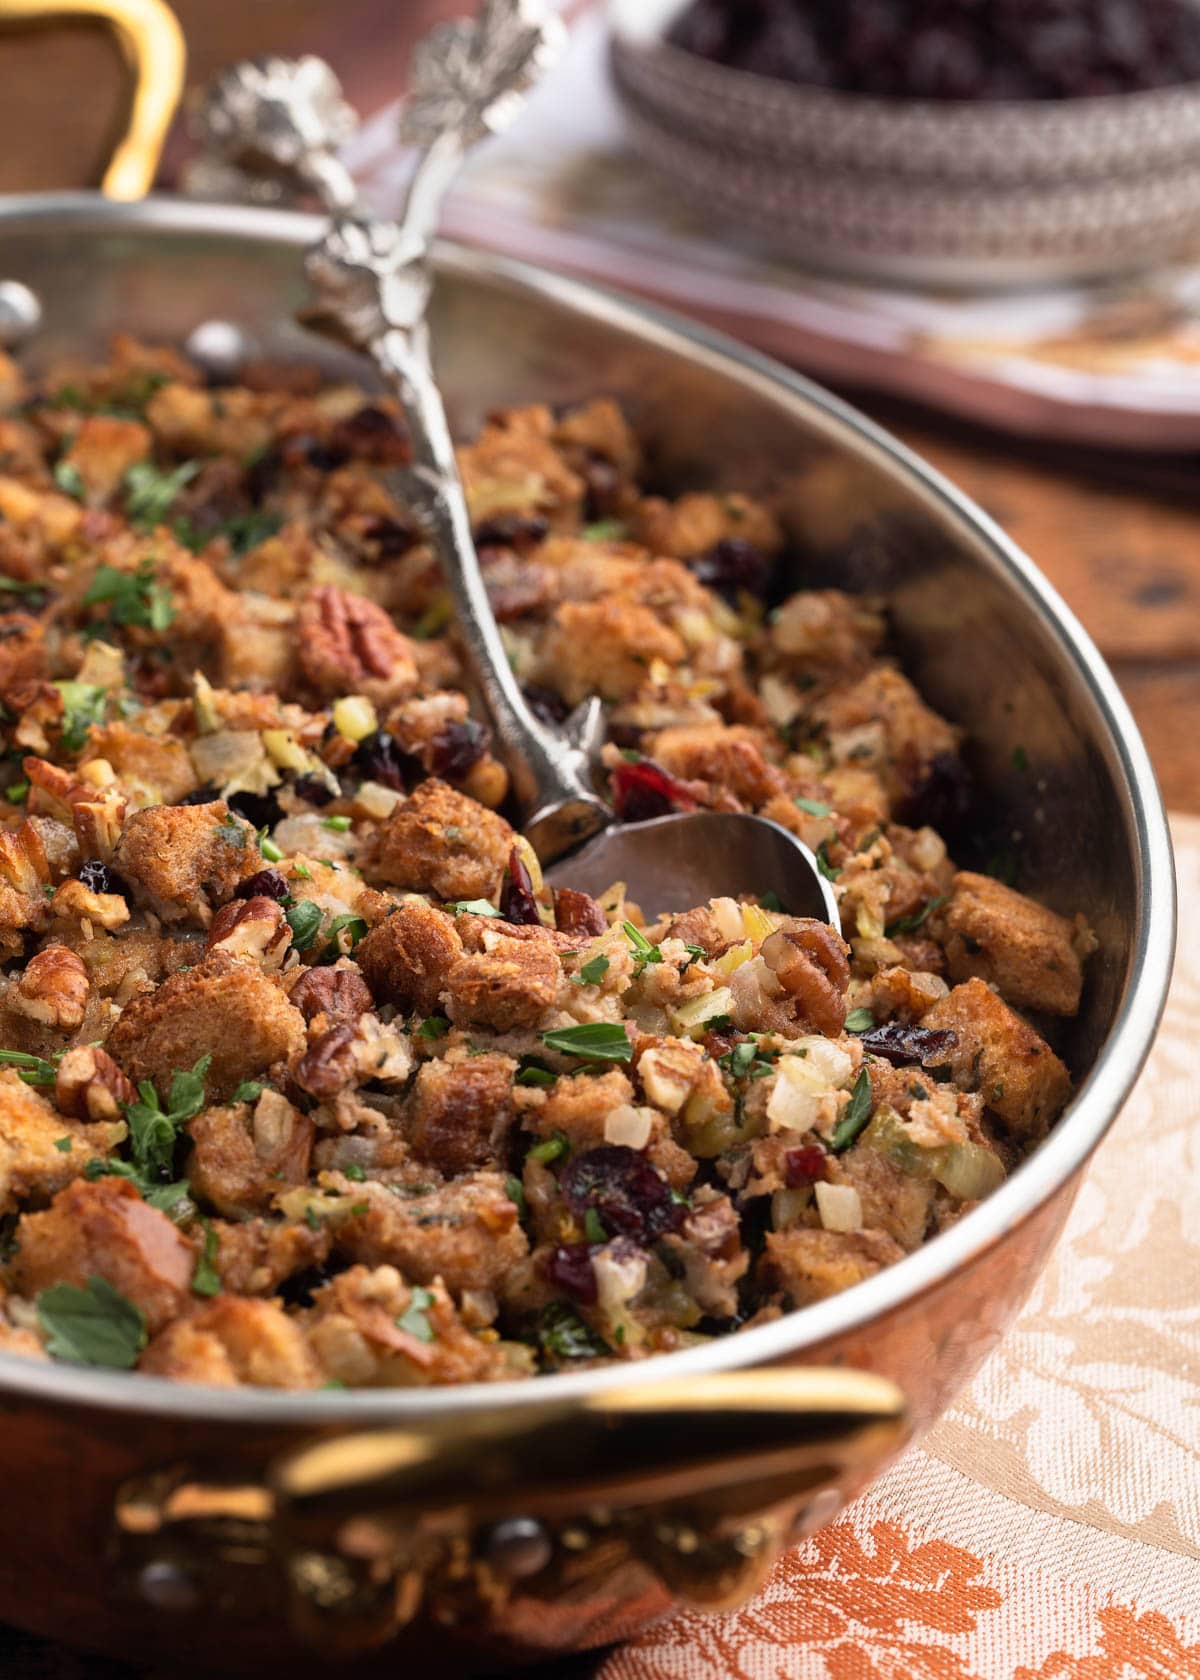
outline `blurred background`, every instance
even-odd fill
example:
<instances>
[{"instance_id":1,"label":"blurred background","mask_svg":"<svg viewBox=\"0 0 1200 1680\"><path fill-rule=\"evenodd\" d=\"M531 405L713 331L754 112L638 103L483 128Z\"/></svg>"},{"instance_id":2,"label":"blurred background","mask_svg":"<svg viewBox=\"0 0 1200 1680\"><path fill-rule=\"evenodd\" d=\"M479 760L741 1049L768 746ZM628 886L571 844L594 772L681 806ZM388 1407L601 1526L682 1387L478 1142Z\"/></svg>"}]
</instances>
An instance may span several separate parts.
<instances>
[{"instance_id":1,"label":"blurred background","mask_svg":"<svg viewBox=\"0 0 1200 1680\"><path fill-rule=\"evenodd\" d=\"M1195 454L1200 445L1200 4L1188 0L559 0L572 31L568 50L517 129L484 147L450 201L449 234L640 293L713 323L846 393L950 474L1023 544L1076 608L1114 666L1147 736L1170 804L1200 809L1200 687L1200 581ZM364 123L345 154L378 209L395 206L409 166L394 137L408 47L436 21L470 10L471 0L175 0L188 45L192 97L223 67L250 54L315 52L331 62ZM23 192L95 185L125 116L126 74L113 37L98 23L76 18L0 31L0 191ZM190 142L181 116L163 157L162 187L187 186Z\"/></svg>"}]
</instances>

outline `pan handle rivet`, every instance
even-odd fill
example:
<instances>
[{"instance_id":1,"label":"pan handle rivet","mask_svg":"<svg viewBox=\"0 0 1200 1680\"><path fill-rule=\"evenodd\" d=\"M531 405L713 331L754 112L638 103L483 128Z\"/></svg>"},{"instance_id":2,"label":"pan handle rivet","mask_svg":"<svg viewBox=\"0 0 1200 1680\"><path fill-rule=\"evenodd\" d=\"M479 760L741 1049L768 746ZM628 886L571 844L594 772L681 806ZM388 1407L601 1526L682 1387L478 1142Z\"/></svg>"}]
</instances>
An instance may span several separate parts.
<instances>
[{"instance_id":1,"label":"pan handle rivet","mask_svg":"<svg viewBox=\"0 0 1200 1680\"><path fill-rule=\"evenodd\" d=\"M146 1563L139 1572L137 1582L141 1597L155 1609L167 1612L183 1613L195 1608L199 1600L199 1593L193 1577L182 1565L168 1559L159 1559Z\"/></svg>"},{"instance_id":2,"label":"pan handle rivet","mask_svg":"<svg viewBox=\"0 0 1200 1680\"><path fill-rule=\"evenodd\" d=\"M497 1572L511 1579L526 1578L539 1572L550 1560L553 1549L551 1540L541 1523L530 1517L514 1517L498 1522L486 1533L482 1549L487 1561Z\"/></svg>"}]
</instances>

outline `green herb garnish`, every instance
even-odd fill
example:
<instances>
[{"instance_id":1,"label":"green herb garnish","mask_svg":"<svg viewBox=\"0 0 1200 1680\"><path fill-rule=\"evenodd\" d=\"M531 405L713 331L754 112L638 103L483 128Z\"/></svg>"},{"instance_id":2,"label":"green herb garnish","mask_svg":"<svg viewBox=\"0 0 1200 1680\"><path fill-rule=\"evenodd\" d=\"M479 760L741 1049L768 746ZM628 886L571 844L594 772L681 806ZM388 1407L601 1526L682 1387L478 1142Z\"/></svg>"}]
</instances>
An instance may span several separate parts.
<instances>
[{"instance_id":1,"label":"green herb garnish","mask_svg":"<svg viewBox=\"0 0 1200 1680\"><path fill-rule=\"evenodd\" d=\"M56 486L65 494L82 503L86 495L86 486L78 467L70 460L61 460L55 466L53 475Z\"/></svg>"},{"instance_id":2,"label":"green herb garnish","mask_svg":"<svg viewBox=\"0 0 1200 1680\"><path fill-rule=\"evenodd\" d=\"M510 1174L506 1176L505 1185L506 1193L522 1216L525 1211L526 1203L522 1182L514 1175Z\"/></svg>"},{"instance_id":3,"label":"green herb garnish","mask_svg":"<svg viewBox=\"0 0 1200 1680\"><path fill-rule=\"evenodd\" d=\"M870 1081L867 1069L862 1068L853 1087L849 1104L831 1136L830 1146L834 1153L839 1153L848 1148L865 1128L870 1117L872 1106L872 1097Z\"/></svg>"},{"instance_id":4,"label":"green herb garnish","mask_svg":"<svg viewBox=\"0 0 1200 1680\"><path fill-rule=\"evenodd\" d=\"M166 1179L171 1169L177 1136L181 1129L201 1112L205 1103L205 1077L211 1062L211 1054L200 1057L191 1070L178 1070L173 1073L166 1108L163 1107L155 1087L149 1080L139 1083L139 1100L124 1106L129 1128L130 1149L134 1165L151 1179Z\"/></svg>"},{"instance_id":5,"label":"green herb garnish","mask_svg":"<svg viewBox=\"0 0 1200 1680\"><path fill-rule=\"evenodd\" d=\"M192 521L186 518L175 520L173 530L177 541L195 553L200 553L214 540L223 537L228 541L233 556L240 558L276 534L281 528L283 521L280 515L261 508L256 508L244 513L236 515L207 529L201 529Z\"/></svg>"},{"instance_id":6,"label":"green herb garnish","mask_svg":"<svg viewBox=\"0 0 1200 1680\"><path fill-rule=\"evenodd\" d=\"M129 468L124 479L126 516L135 527L144 531L151 530L163 523L172 505L184 487L200 470L200 462L189 461L170 471L162 470L150 462L137 462Z\"/></svg>"},{"instance_id":7,"label":"green herb garnish","mask_svg":"<svg viewBox=\"0 0 1200 1680\"><path fill-rule=\"evenodd\" d=\"M235 1089L230 1100L234 1102L256 1102L264 1088L263 1083L256 1081L242 1081Z\"/></svg>"},{"instance_id":8,"label":"green herb garnish","mask_svg":"<svg viewBox=\"0 0 1200 1680\"><path fill-rule=\"evenodd\" d=\"M532 1058L525 1058L522 1062L521 1068L514 1081L516 1085L524 1087L549 1087L555 1083L557 1075L542 1063Z\"/></svg>"},{"instance_id":9,"label":"green herb garnish","mask_svg":"<svg viewBox=\"0 0 1200 1680\"><path fill-rule=\"evenodd\" d=\"M609 958L603 954L598 954L582 965L577 975L572 977L576 984L585 985L595 985L600 983L608 971L610 966Z\"/></svg>"},{"instance_id":10,"label":"green herb garnish","mask_svg":"<svg viewBox=\"0 0 1200 1680\"><path fill-rule=\"evenodd\" d=\"M465 914L471 914L494 918L501 918L501 912L487 900L482 899L467 901L457 901L444 904L442 908L452 915Z\"/></svg>"},{"instance_id":11,"label":"green herb garnish","mask_svg":"<svg viewBox=\"0 0 1200 1680\"><path fill-rule=\"evenodd\" d=\"M913 932L920 928L932 912L948 901L946 894L929 900L918 912L902 917L887 925L885 932L889 938L899 933Z\"/></svg>"},{"instance_id":12,"label":"green herb garnish","mask_svg":"<svg viewBox=\"0 0 1200 1680\"><path fill-rule=\"evenodd\" d=\"M341 1169L345 1177L354 1182L364 1182L366 1178L366 1171L360 1164L352 1162Z\"/></svg>"},{"instance_id":13,"label":"green herb garnish","mask_svg":"<svg viewBox=\"0 0 1200 1680\"><path fill-rule=\"evenodd\" d=\"M305 950L314 943L322 922L322 912L316 904L308 900L301 900L285 909L284 915L292 934L294 947L298 950Z\"/></svg>"},{"instance_id":14,"label":"green herb garnish","mask_svg":"<svg viewBox=\"0 0 1200 1680\"><path fill-rule=\"evenodd\" d=\"M569 1152L569 1142L563 1133L556 1131L532 1147L528 1150L528 1158L543 1164L549 1164Z\"/></svg>"},{"instance_id":15,"label":"green herb garnish","mask_svg":"<svg viewBox=\"0 0 1200 1680\"><path fill-rule=\"evenodd\" d=\"M594 1022L543 1032L540 1036L545 1047L593 1061L630 1062L634 1048L623 1027L617 1023Z\"/></svg>"},{"instance_id":16,"label":"green herb garnish","mask_svg":"<svg viewBox=\"0 0 1200 1680\"><path fill-rule=\"evenodd\" d=\"M222 1285L215 1263L218 1247L218 1236L208 1219L200 1219L205 1234L203 1249L197 1260L191 1286L194 1294L211 1297L221 1293Z\"/></svg>"},{"instance_id":17,"label":"green herb garnish","mask_svg":"<svg viewBox=\"0 0 1200 1680\"><path fill-rule=\"evenodd\" d=\"M22 780L9 785L5 790L5 795L9 802L16 804L23 803L28 796L30 789L30 783L26 780Z\"/></svg>"},{"instance_id":18,"label":"green herb garnish","mask_svg":"<svg viewBox=\"0 0 1200 1680\"><path fill-rule=\"evenodd\" d=\"M641 974L646 966L659 963L663 960L661 949L650 941L632 922L625 920L622 924L623 930L634 951L634 974Z\"/></svg>"},{"instance_id":19,"label":"green herb garnish","mask_svg":"<svg viewBox=\"0 0 1200 1680\"><path fill-rule=\"evenodd\" d=\"M591 1244L602 1244L608 1241L608 1234L595 1208L589 1207L585 1210L584 1223L584 1232L586 1241Z\"/></svg>"},{"instance_id":20,"label":"green herb garnish","mask_svg":"<svg viewBox=\"0 0 1200 1680\"><path fill-rule=\"evenodd\" d=\"M846 1031L857 1034L867 1032L874 1027L875 1021L872 1011L864 1007L860 1007L852 1010L846 1015L845 1026Z\"/></svg>"},{"instance_id":21,"label":"green herb garnish","mask_svg":"<svg viewBox=\"0 0 1200 1680\"><path fill-rule=\"evenodd\" d=\"M54 684L62 696L64 711L61 725L62 745L69 752L79 752L86 745L89 729L103 722L108 695L107 690L99 686L73 681L61 681Z\"/></svg>"},{"instance_id":22,"label":"green herb garnish","mask_svg":"<svg viewBox=\"0 0 1200 1680\"><path fill-rule=\"evenodd\" d=\"M815 856L819 872L826 880L835 881L840 877L842 870L831 865L827 854L828 840L823 840L817 848Z\"/></svg>"},{"instance_id":23,"label":"green herb garnish","mask_svg":"<svg viewBox=\"0 0 1200 1680\"><path fill-rule=\"evenodd\" d=\"M1013 749L1012 758L1013 767L1019 772L1026 772L1029 767L1029 759L1027 751L1023 745L1018 745Z\"/></svg>"},{"instance_id":24,"label":"green herb garnish","mask_svg":"<svg viewBox=\"0 0 1200 1680\"><path fill-rule=\"evenodd\" d=\"M539 1345L544 1355L562 1361L600 1357L608 1350L573 1308L565 1302L552 1302L542 1313L537 1333Z\"/></svg>"},{"instance_id":25,"label":"green herb garnish","mask_svg":"<svg viewBox=\"0 0 1200 1680\"><path fill-rule=\"evenodd\" d=\"M434 1040L443 1036L448 1032L450 1025L449 1021L445 1016L433 1015L425 1018L415 1030L415 1036L425 1040Z\"/></svg>"},{"instance_id":26,"label":"green herb garnish","mask_svg":"<svg viewBox=\"0 0 1200 1680\"><path fill-rule=\"evenodd\" d=\"M344 913L333 918L326 929L326 937L329 943L331 957L335 959L339 955L344 955L352 951L367 932L367 924L363 918L353 913ZM341 938L344 933L345 941Z\"/></svg>"},{"instance_id":27,"label":"green herb garnish","mask_svg":"<svg viewBox=\"0 0 1200 1680\"><path fill-rule=\"evenodd\" d=\"M102 1277L92 1276L84 1289L62 1282L43 1291L36 1302L39 1320L46 1339L46 1348L52 1357L77 1364L127 1370L134 1366L147 1341L146 1323L140 1310Z\"/></svg>"},{"instance_id":28,"label":"green herb garnish","mask_svg":"<svg viewBox=\"0 0 1200 1680\"><path fill-rule=\"evenodd\" d=\"M599 520L583 527L581 535L584 540L596 542L623 540L628 534L628 527L624 521L616 519Z\"/></svg>"},{"instance_id":29,"label":"green herb garnish","mask_svg":"<svg viewBox=\"0 0 1200 1680\"><path fill-rule=\"evenodd\" d=\"M815 817L827 817L832 815L832 809L827 804L806 798L797 796L793 802L800 810Z\"/></svg>"},{"instance_id":30,"label":"green herb garnish","mask_svg":"<svg viewBox=\"0 0 1200 1680\"><path fill-rule=\"evenodd\" d=\"M52 1059L48 1060L23 1051L0 1049L0 1065L7 1064L15 1067L21 1080L30 1086L49 1087L56 1083L57 1062L65 1052L58 1052Z\"/></svg>"},{"instance_id":31,"label":"green herb garnish","mask_svg":"<svg viewBox=\"0 0 1200 1680\"><path fill-rule=\"evenodd\" d=\"M322 826L329 831L343 833L348 831L351 826L351 818L346 815L332 815L322 820Z\"/></svg>"}]
</instances>

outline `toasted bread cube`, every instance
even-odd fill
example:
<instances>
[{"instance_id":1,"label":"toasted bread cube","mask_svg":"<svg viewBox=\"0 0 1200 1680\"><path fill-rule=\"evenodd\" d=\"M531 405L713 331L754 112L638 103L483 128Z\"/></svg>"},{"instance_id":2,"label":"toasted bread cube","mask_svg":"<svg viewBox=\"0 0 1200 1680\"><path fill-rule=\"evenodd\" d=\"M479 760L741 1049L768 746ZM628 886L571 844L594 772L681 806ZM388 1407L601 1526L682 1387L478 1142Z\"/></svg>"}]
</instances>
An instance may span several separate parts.
<instances>
[{"instance_id":1,"label":"toasted bread cube","mask_svg":"<svg viewBox=\"0 0 1200 1680\"><path fill-rule=\"evenodd\" d=\"M0 1069L0 1214L5 1214L30 1201L45 1201L81 1174L88 1160L106 1155L125 1135L125 1124L120 1120L86 1124L64 1119L38 1091L21 1081L14 1069Z\"/></svg>"},{"instance_id":2,"label":"toasted bread cube","mask_svg":"<svg viewBox=\"0 0 1200 1680\"><path fill-rule=\"evenodd\" d=\"M785 789L782 773L764 758L760 733L744 726L706 725L675 726L659 732L645 750L670 774L684 780L703 780L731 793L745 805L756 810Z\"/></svg>"},{"instance_id":3,"label":"toasted bread cube","mask_svg":"<svg viewBox=\"0 0 1200 1680\"><path fill-rule=\"evenodd\" d=\"M514 1374L502 1348L493 1340L482 1340L467 1327L440 1279L418 1294L393 1265L370 1268L360 1265L343 1272L317 1293L311 1312L304 1315L310 1345L327 1375L351 1387L428 1386L497 1379Z\"/></svg>"},{"instance_id":4,"label":"toasted bread cube","mask_svg":"<svg viewBox=\"0 0 1200 1680\"><path fill-rule=\"evenodd\" d=\"M419 900L406 901L369 932L356 949L355 956L364 977L377 1002L390 1003L428 1015L437 1012L449 969L464 949L452 916Z\"/></svg>"},{"instance_id":5,"label":"toasted bread cube","mask_svg":"<svg viewBox=\"0 0 1200 1680\"><path fill-rule=\"evenodd\" d=\"M141 1372L211 1386L249 1385L288 1389L314 1388L323 1383L325 1375L310 1349L300 1325L274 1302L221 1294L190 1316L170 1325L151 1341L138 1364Z\"/></svg>"},{"instance_id":6,"label":"toasted bread cube","mask_svg":"<svg viewBox=\"0 0 1200 1680\"><path fill-rule=\"evenodd\" d=\"M956 756L960 733L926 705L910 681L891 666L879 666L851 685L837 687L813 706L812 717L827 730L835 764L851 763L877 771L892 801L905 802L921 790L938 760Z\"/></svg>"},{"instance_id":7,"label":"toasted bread cube","mask_svg":"<svg viewBox=\"0 0 1200 1680\"><path fill-rule=\"evenodd\" d=\"M656 659L671 667L681 665L687 657L686 643L651 608L609 596L598 601L565 601L556 611L542 648L542 677L572 706L596 693L607 701L619 701L637 692L647 681L648 668Z\"/></svg>"},{"instance_id":8,"label":"toasted bread cube","mask_svg":"<svg viewBox=\"0 0 1200 1680\"><path fill-rule=\"evenodd\" d=\"M384 824L379 837L376 872L381 881L412 890L431 891L444 900L457 901L491 897L498 892L515 836L507 821L433 777L419 784L407 801L398 807Z\"/></svg>"},{"instance_id":9,"label":"toasted bread cube","mask_svg":"<svg viewBox=\"0 0 1200 1680\"><path fill-rule=\"evenodd\" d=\"M303 1015L288 1000L277 976L265 974L256 964L216 951L195 968L170 975L154 992L134 998L125 1008L104 1046L134 1083L147 1079L165 1094L176 1070L191 1069L201 1056L212 1055L205 1082L210 1101L225 1101L241 1082L263 1072L274 1063L300 1053L307 1039Z\"/></svg>"},{"instance_id":10,"label":"toasted bread cube","mask_svg":"<svg viewBox=\"0 0 1200 1680\"><path fill-rule=\"evenodd\" d=\"M335 1239L338 1249L353 1259L371 1265L395 1265L407 1277L426 1285L441 1277L450 1291L496 1290L507 1272L527 1253L528 1243L501 1173L481 1172L420 1194L398 1196L383 1184L346 1182L345 1193L353 1192L364 1209L338 1225Z\"/></svg>"},{"instance_id":11,"label":"toasted bread cube","mask_svg":"<svg viewBox=\"0 0 1200 1680\"><path fill-rule=\"evenodd\" d=\"M501 1166L506 1136L515 1119L512 1097L517 1062L504 1055L481 1055L456 1064L439 1060L427 1062L419 1068L404 1123L411 1136L414 1155L449 1177L486 1166Z\"/></svg>"},{"instance_id":12,"label":"toasted bread cube","mask_svg":"<svg viewBox=\"0 0 1200 1680\"><path fill-rule=\"evenodd\" d=\"M167 922L187 919L204 926L210 910L228 899L238 884L262 867L253 826L229 810L224 801L192 806L154 806L135 813L126 823L114 854L114 868L133 885L139 899Z\"/></svg>"},{"instance_id":13,"label":"toasted bread cube","mask_svg":"<svg viewBox=\"0 0 1200 1680\"><path fill-rule=\"evenodd\" d=\"M945 944L950 976L956 982L978 977L993 985L1011 1005L1070 1017L1078 1011L1082 982L1082 965L1074 944L1076 929L1070 921L995 879L963 871L954 878L951 897L941 916L947 932Z\"/></svg>"},{"instance_id":14,"label":"toasted bread cube","mask_svg":"<svg viewBox=\"0 0 1200 1680\"><path fill-rule=\"evenodd\" d=\"M102 503L114 498L121 487L129 468L149 457L152 439L148 428L139 421L99 414L84 417L61 460L77 472L85 488L89 503Z\"/></svg>"},{"instance_id":15,"label":"toasted bread cube","mask_svg":"<svg viewBox=\"0 0 1200 1680\"><path fill-rule=\"evenodd\" d=\"M922 1028L952 1030L958 1039L948 1058L953 1077L961 1089L978 1092L1016 1138L1033 1142L1043 1136L1071 1097L1071 1077L1065 1065L1038 1033L980 978L974 978L958 985L924 1015Z\"/></svg>"},{"instance_id":16,"label":"toasted bread cube","mask_svg":"<svg viewBox=\"0 0 1200 1680\"><path fill-rule=\"evenodd\" d=\"M794 1309L830 1297L873 1275L903 1257L904 1250L883 1231L834 1232L819 1228L794 1227L767 1235L765 1251L758 1267L760 1279L766 1286L779 1289Z\"/></svg>"},{"instance_id":17,"label":"toasted bread cube","mask_svg":"<svg viewBox=\"0 0 1200 1680\"><path fill-rule=\"evenodd\" d=\"M490 1027L501 1032L536 1026L544 1014L554 1006L563 972L551 936L535 939L506 936L501 925L484 929L480 951L466 951L454 962L446 978L447 1011L454 1022Z\"/></svg>"},{"instance_id":18,"label":"toasted bread cube","mask_svg":"<svg viewBox=\"0 0 1200 1680\"><path fill-rule=\"evenodd\" d=\"M283 1186L302 1184L307 1180L314 1139L314 1124L279 1093L268 1088L261 1093L252 1111L247 1103L211 1108L193 1119L188 1128L193 1145L187 1172L194 1190L228 1218L241 1218L266 1208Z\"/></svg>"}]
</instances>

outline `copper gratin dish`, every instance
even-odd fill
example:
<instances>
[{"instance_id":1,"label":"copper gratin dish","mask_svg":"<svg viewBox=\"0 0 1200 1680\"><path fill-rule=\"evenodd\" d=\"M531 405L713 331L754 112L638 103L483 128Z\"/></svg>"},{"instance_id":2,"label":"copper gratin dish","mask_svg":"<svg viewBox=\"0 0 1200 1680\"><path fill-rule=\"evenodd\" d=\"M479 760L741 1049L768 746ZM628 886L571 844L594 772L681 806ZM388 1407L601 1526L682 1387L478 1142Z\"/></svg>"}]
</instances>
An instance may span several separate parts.
<instances>
[{"instance_id":1,"label":"copper gratin dish","mask_svg":"<svg viewBox=\"0 0 1200 1680\"><path fill-rule=\"evenodd\" d=\"M943 1412L990 1351L1025 1299L1069 1210L1087 1159L1117 1114L1146 1056L1164 1003L1173 950L1174 888L1168 832L1150 764L1131 717L1097 651L1039 572L978 509L884 433L816 386L699 328L548 274L448 245L441 250L434 327L441 383L461 436L496 406L612 394L628 409L663 487L735 488L770 500L789 531L799 581L887 595L907 668L931 702L969 731L991 848L1020 846L1023 885L1060 910L1084 908L1100 939L1080 1013L1063 1048L1077 1079L1076 1099L1045 1143L980 1208L900 1262L843 1295L735 1336L637 1365L453 1390L283 1393L215 1390L0 1356L0 1457L10 1538L0 1579L0 1619L140 1663L262 1675L334 1661L363 1672L483 1673L626 1637L679 1602L719 1609L754 1591L788 1541L825 1521ZM251 353L310 362L369 382L365 367L295 326L306 289L300 256L322 227L317 218L283 211L72 194L0 201L0 281L20 281L41 300L42 325L21 356L32 369L69 351L101 354L114 330L179 344L204 323L230 323ZM120 0L122 12L145 13L150 0Z\"/></svg>"}]
</instances>

